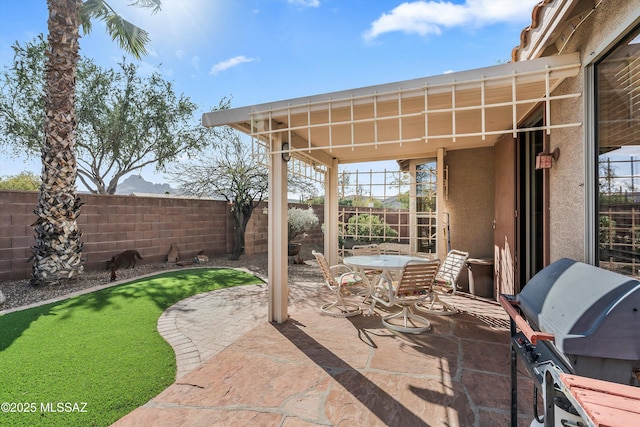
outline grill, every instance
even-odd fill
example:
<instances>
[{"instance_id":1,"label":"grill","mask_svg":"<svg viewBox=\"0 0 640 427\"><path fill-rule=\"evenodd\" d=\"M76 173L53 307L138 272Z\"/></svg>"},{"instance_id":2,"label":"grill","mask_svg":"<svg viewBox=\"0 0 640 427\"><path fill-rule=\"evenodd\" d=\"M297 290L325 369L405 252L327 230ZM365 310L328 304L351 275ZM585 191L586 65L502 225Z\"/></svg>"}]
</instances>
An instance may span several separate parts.
<instances>
[{"instance_id":1,"label":"grill","mask_svg":"<svg viewBox=\"0 0 640 427\"><path fill-rule=\"evenodd\" d=\"M542 389L545 405L544 426L575 426L598 425L589 419L588 410L574 400L559 379L564 374L626 385L625 391L640 399L640 365L640 281L622 275L569 259L562 259L545 268L533 277L518 295L500 295L500 302L511 317L511 336L512 426L517 425L517 359L522 361L534 380L537 394ZM541 425L536 403L533 404L537 423ZM556 423L560 412L561 420Z\"/></svg>"}]
</instances>

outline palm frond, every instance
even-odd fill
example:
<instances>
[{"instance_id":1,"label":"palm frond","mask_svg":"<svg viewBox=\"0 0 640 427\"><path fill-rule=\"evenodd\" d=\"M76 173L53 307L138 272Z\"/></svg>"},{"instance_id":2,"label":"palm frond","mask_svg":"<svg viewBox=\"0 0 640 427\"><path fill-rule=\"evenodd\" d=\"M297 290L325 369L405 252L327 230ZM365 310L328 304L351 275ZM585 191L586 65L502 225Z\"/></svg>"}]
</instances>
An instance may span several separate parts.
<instances>
[{"instance_id":1,"label":"palm frond","mask_svg":"<svg viewBox=\"0 0 640 427\"><path fill-rule=\"evenodd\" d=\"M129 52L139 59L143 56L147 54L146 45L150 42L150 38L148 32L134 25L120 16L118 15L114 15L105 20L107 31L113 40L118 42L121 48Z\"/></svg>"},{"instance_id":2,"label":"palm frond","mask_svg":"<svg viewBox=\"0 0 640 427\"><path fill-rule=\"evenodd\" d=\"M161 10L161 4L162 0L133 0L129 5L152 9L152 13L156 13Z\"/></svg>"},{"instance_id":3,"label":"palm frond","mask_svg":"<svg viewBox=\"0 0 640 427\"><path fill-rule=\"evenodd\" d=\"M121 17L105 0L84 0L81 10L81 23L84 34L88 34L92 28L91 20L96 18L105 22L108 33L113 40L118 42L121 48L134 55L138 60L142 56L147 54L146 46L150 41L149 33ZM161 0L133 0L128 5L148 8L152 8L152 13L159 11L161 6Z\"/></svg>"}]
</instances>

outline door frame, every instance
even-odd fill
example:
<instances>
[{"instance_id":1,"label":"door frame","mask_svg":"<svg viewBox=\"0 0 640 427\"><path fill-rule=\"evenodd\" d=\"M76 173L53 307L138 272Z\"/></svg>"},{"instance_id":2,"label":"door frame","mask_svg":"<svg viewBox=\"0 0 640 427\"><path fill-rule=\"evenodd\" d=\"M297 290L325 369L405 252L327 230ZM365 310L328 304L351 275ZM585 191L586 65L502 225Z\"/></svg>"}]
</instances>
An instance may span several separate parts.
<instances>
[{"instance_id":1,"label":"door frame","mask_svg":"<svg viewBox=\"0 0 640 427\"><path fill-rule=\"evenodd\" d=\"M494 277L495 295L506 294L515 294L519 292L519 256L518 252L519 248L516 231L517 216L516 201L516 146L517 140L505 134L494 146L495 189L494 210Z\"/></svg>"},{"instance_id":2,"label":"door frame","mask_svg":"<svg viewBox=\"0 0 640 427\"><path fill-rule=\"evenodd\" d=\"M540 153L529 146L533 132L541 135L541 152L549 152L550 140L544 129L544 107L536 109L519 127L533 127L538 121L540 130L518 134L516 138L505 136L497 141L494 147L495 173L495 199L494 244L495 280L496 294L516 294L537 271L550 263L550 169L535 170L535 157ZM531 207L531 191L522 191L526 184L530 185L535 173L542 173L541 180L533 185L538 194L539 214L537 214L538 226L542 228L537 237L530 234L528 238L523 232L523 227L537 219L531 217L531 209L526 213L527 206ZM531 261L530 246L537 248L538 261L534 266Z\"/></svg>"}]
</instances>

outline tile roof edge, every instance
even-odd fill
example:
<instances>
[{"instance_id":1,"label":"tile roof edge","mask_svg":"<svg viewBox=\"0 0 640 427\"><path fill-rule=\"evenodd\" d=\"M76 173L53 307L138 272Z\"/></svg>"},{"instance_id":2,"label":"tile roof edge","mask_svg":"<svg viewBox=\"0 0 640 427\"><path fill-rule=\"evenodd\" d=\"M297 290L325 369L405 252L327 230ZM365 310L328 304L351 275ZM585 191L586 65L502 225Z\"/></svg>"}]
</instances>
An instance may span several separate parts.
<instances>
[{"instance_id":1,"label":"tile roof edge","mask_svg":"<svg viewBox=\"0 0 640 427\"><path fill-rule=\"evenodd\" d=\"M520 38L520 44L512 49L511 62L518 62L518 52L523 48L527 46L530 41L530 32L535 29L540 25L542 12L546 6L555 0L542 0L534 6L532 12L532 21L530 25L526 27L521 31Z\"/></svg>"}]
</instances>

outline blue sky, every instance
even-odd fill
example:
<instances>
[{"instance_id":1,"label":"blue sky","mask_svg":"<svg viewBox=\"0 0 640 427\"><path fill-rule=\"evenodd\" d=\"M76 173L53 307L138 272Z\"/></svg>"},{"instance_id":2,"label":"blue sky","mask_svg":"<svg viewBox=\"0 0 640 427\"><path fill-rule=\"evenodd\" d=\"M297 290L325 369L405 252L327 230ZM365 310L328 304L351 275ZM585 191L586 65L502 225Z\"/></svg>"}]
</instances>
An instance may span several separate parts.
<instances>
[{"instance_id":1,"label":"blue sky","mask_svg":"<svg viewBox=\"0 0 640 427\"><path fill-rule=\"evenodd\" d=\"M343 0L163 0L162 10L153 16L149 10L127 6L132 0L106 0L125 18L148 31L152 39L148 55L139 62L144 73L157 68L166 79L174 82L175 90L188 96L206 111L223 97L232 97L232 108L242 106L472 69L509 61L512 48L519 44L520 31L531 23L531 9L540 0L459 0L437 1ZM40 33L47 34L47 0L0 0L0 66L12 61L11 45L16 41L27 42ZM106 34L102 23L96 22L91 33L80 39L81 53L105 67L112 67L126 55ZM0 152L0 176L13 175L25 169L40 173L39 160L12 159ZM152 182L165 182L162 176L145 169L141 175Z\"/></svg>"}]
</instances>

